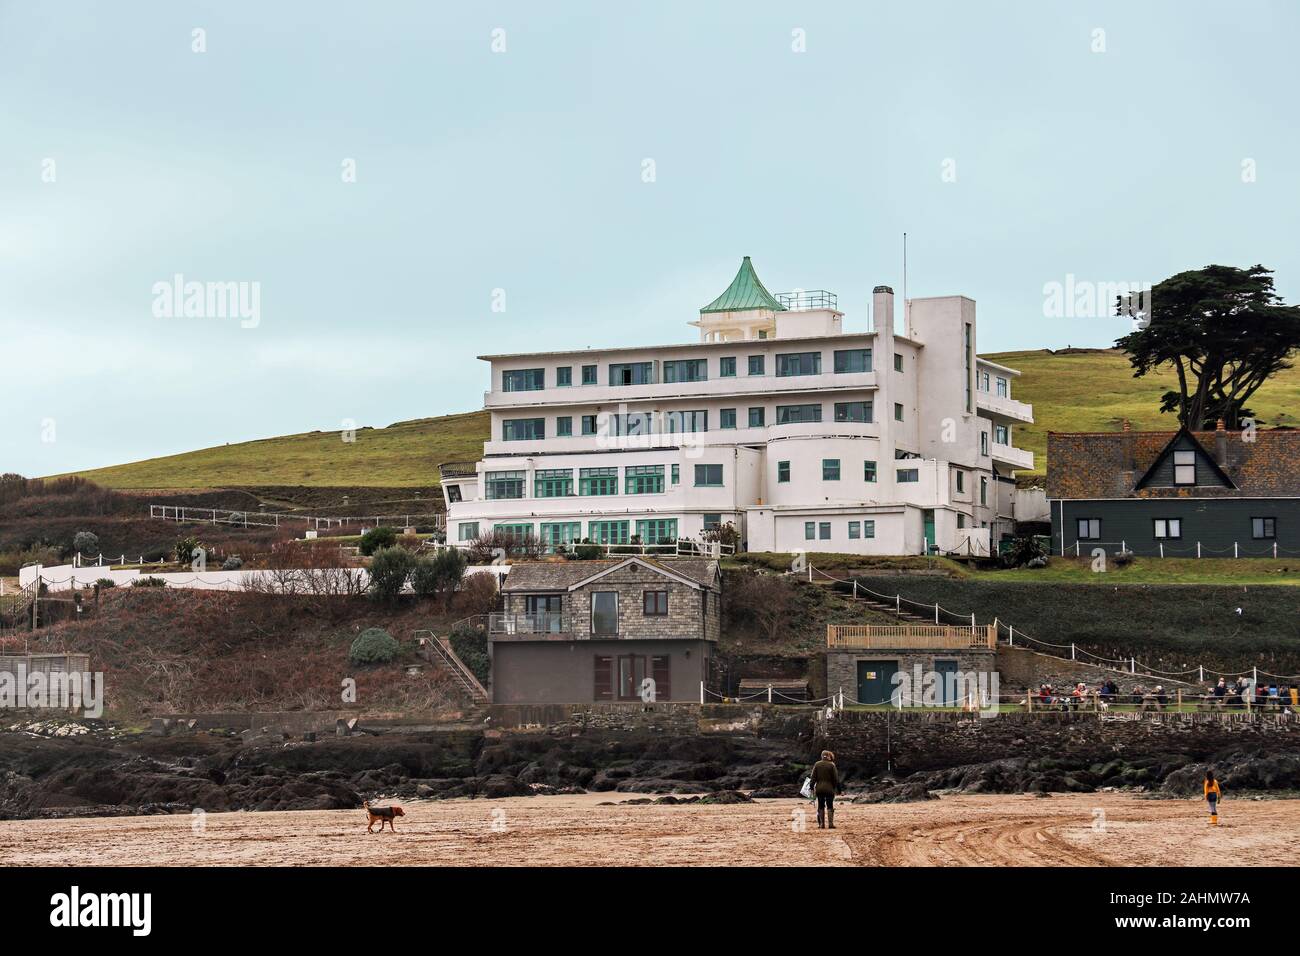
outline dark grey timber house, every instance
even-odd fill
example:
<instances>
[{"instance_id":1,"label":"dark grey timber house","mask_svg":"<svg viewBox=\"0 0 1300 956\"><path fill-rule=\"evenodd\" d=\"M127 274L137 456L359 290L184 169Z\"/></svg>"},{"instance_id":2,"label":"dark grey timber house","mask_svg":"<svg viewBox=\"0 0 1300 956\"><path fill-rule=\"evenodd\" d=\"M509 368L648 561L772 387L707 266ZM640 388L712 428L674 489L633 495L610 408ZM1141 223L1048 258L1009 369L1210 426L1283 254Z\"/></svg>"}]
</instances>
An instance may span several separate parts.
<instances>
[{"instance_id":1,"label":"dark grey timber house","mask_svg":"<svg viewBox=\"0 0 1300 956\"><path fill-rule=\"evenodd\" d=\"M1300 555L1300 431L1282 429L1227 432L1221 425L1215 431L1135 432L1125 423L1120 433L1048 433L1047 495L1051 512L1054 553L1086 556L1099 547L1110 555L1123 549L1138 555L1176 557L1276 557Z\"/></svg>"},{"instance_id":2,"label":"dark grey timber house","mask_svg":"<svg viewBox=\"0 0 1300 956\"><path fill-rule=\"evenodd\" d=\"M717 561L700 559L655 559L633 556L622 560L526 562L512 565L502 585L504 611L489 618L492 699L495 704L554 703L699 701L701 681L707 681L712 651L720 635L721 579Z\"/></svg>"}]
</instances>

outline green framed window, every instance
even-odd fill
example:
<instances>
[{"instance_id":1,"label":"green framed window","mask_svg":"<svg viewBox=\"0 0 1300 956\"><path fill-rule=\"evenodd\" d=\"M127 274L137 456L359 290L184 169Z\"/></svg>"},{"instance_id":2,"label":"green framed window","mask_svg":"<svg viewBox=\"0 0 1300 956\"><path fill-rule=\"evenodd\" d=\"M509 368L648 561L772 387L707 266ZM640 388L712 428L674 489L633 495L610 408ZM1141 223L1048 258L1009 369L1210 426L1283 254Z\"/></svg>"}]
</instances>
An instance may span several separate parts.
<instances>
[{"instance_id":1,"label":"green framed window","mask_svg":"<svg viewBox=\"0 0 1300 956\"><path fill-rule=\"evenodd\" d=\"M831 522L827 521L819 522L818 529L818 536L820 540L829 540L831 537Z\"/></svg>"},{"instance_id":2,"label":"green framed window","mask_svg":"<svg viewBox=\"0 0 1300 956\"><path fill-rule=\"evenodd\" d=\"M859 373L872 371L872 349L834 350L834 373Z\"/></svg>"},{"instance_id":3,"label":"green framed window","mask_svg":"<svg viewBox=\"0 0 1300 956\"><path fill-rule=\"evenodd\" d=\"M752 376L765 374L765 356L761 355L752 355L748 357L748 374Z\"/></svg>"},{"instance_id":4,"label":"green framed window","mask_svg":"<svg viewBox=\"0 0 1300 956\"><path fill-rule=\"evenodd\" d=\"M639 363L628 363L610 364L609 369L609 386L621 386L651 384L655 384L654 367L654 362L641 362Z\"/></svg>"},{"instance_id":5,"label":"green framed window","mask_svg":"<svg viewBox=\"0 0 1300 956\"><path fill-rule=\"evenodd\" d=\"M790 481L790 461L778 461L777 468L777 477L778 483L786 483Z\"/></svg>"},{"instance_id":6,"label":"green framed window","mask_svg":"<svg viewBox=\"0 0 1300 956\"><path fill-rule=\"evenodd\" d=\"M720 410L720 427L723 429L732 429L736 428L736 409L732 408L725 408Z\"/></svg>"},{"instance_id":7,"label":"green framed window","mask_svg":"<svg viewBox=\"0 0 1300 956\"><path fill-rule=\"evenodd\" d=\"M807 540L816 540L816 522L809 521L804 524L805 538Z\"/></svg>"},{"instance_id":8,"label":"green framed window","mask_svg":"<svg viewBox=\"0 0 1300 956\"><path fill-rule=\"evenodd\" d=\"M581 371L581 380L583 385L594 385L598 384L598 365L583 365Z\"/></svg>"},{"instance_id":9,"label":"green framed window","mask_svg":"<svg viewBox=\"0 0 1300 956\"><path fill-rule=\"evenodd\" d=\"M875 520L865 520L862 522L863 528L863 538L875 538Z\"/></svg>"},{"instance_id":10,"label":"green framed window","mask_svg":"<svg viewBox=\"0 0 1300 956\"><path fill-rule=\"evenodd\" d=\"M721 487L723 483L723 466L719 464L695 464L695 486L700 487Z\"/></svg>"},{"instance_id":11,"label":"green framed window","mask_svg":"<svg viewBox=\"0 0 1300 956\"><path fill-rule=\"evenodd\" d=\"M617 436L647 436L654 433L654 418L652 412L634 412L636 413L618 414L610 415L608 419L611 434Z\"/></svg>"},{"instance_id":12,"label":"green framed window","mask_svg":"<svg viewBox=\"0 0 1300 956\"><path fill-rule=\"evenodd\" d=\"M731 356L729 357L721 357L719 361L719 377L735 377L737 373L736 357Z\"/></svg>"},{"instance_id":13,"label":"green framed window","mask_svg":"<svg viewBox=\"0 0 1300 956\"><path fill-rule=\"evenodd\" d=\"M664 465L643 465L641 466L627 466L624 470L625 477L624 484L624 493L629 495L638 494L658 494L664 491Z\"/></svg>"},{"instance_id":14,"label":"green framed window","mask_svg":"<svg viewBox=\"0 0 1300 956\"><path fill-rule=\"evenodd\" d=\"M557 379L556 383L558 387L572 386L572 366L557 367Z\"/></svg>"},{"instance_id":15,"label":"green framed window","mask_svg":"<svg viewBox=\"0 0 1300 956\"><path fill-rule=\"evenodd\" d=\"M722 524L722 517L721 513L705 513L703 516L703 531L714 531L720 529Z\"/></svg>"},{"instance_id":16,"label":"green framed window","mask_svg":"<svg viewBox=\"0 0 1300 956\"><path fill-rule=\"evenodd\" d=\"M840 459L822 459L822 477L824 481L829 480L839 481L840 477Z\"/></svg>"},{"instance_id":17,"label":"green framed window","mask_svg":"<svg viewBox=\"0 0 1300 956\"><path fill-rule=\"evenodd\" d=\"M894 403L894 419L900 422L904 420L904 406L900 403Z\"/></svg>"},{"instance_id":18,"label":"green framed window","mask_svg":"<svg viewBox=\"0 0 1300 956\"><path fill-rule=\"evenodd\" d=\"M579 494L583 496L602 496L618 494L618 469L614 467L603 467L601 468L582 468L579 472Z\"/></svg>"},{"instance_id":19,"label":"green framed window","mask_svg":"<svg viewBox=\"0 0 1300 956\"><path fill-rule=\"evenodd\" d=\"M684 411L670 411L664 414L669 434L708 432L708 415L707 410L688 410Z\"/></svg>"},{"instance_id":20,"label":"green framed window","mask_svg":"<svg viewBox=\"0 0 1300 956\"><path fill-rule=\"evenodd\" d=\"M573 433L572 430L572 417L568 416L561 416L556 418L556 433L557 437L571 437Z\"/></svg>"},{"instance_id":21,"label":"green framed window","mask_svg":"<svg viewBox=\"0 0 1300 956\"><path fill-rule=\"evenodd\" d=\"M628 520L614 521L605 520L603 521L590 521L588 527L588 538L594 543L605 545L618 544L628 544L630 540Z\"/></svg>"},{"instance_id":22,"label":"green framed window","mask_svg":"<svg viewBox=\"0 0 1300 956\"><path fill-rule=\"evenodd\" d=\"M785 353L776 355L776 377L787 377L819 374L821 370L821 352L803 352L801 353Z\"/></svg>"},{"instance_id":23,"label":"green framed window","mask_svg":"<svg viewBox=\"0 0 1300 956\"><path fill-rule=\"evenodd\" d=\"M503 421L502 441L539 440L545 438L545 418L529 418L527 419L509 419Z\"/></svg>"},{"instance_id":24,"label":"green framed window","mask_svg":"<svg viewBox=\"0 0 1300 956\"><path fill-rule=\"evenodd\" d=\"M641 543L650 545L667 544L675 543L677 539L677 519L664 519L641 519L636 522L636 533Z\"/></svg>"},{"instance_id":25,"label":"green framed window","mask_svg":"<svg viewBox=\"0 0 1300 956\"><path fill-rule=\"evenodd\" d=\"M468 541L473 541L479 537L479 526L478 522L462 522L458 524L458 540L463 542Z\"/></svg>"},{"instance_id":26,"label":"green framed window","mask_svg":"<svg viewBox=\"0 0 1300 956\"><path fill-rule=\"evenodd\" d=\"M896 479L898 483L914 483L919 482L919 469L912 468L912 469L897 469Z\"/></svg>"},{"instance_id":27,"label":"green framed window","mask_svg":"<svg viewBox=\"0 0 1300 956\"><path fill-rule=\"evenodd\" d=\"M859 521L848 521L848 539L859 539L861 532L861 525Z\"/></svg>"},{"instance_id":28,"label":"green framed window","mask_svg":"<svg viewBox=\"0 0 1300 956\"><path fill-rule=\"evenodd\" d=\"M748 410L748 423L750 428L759 427L765 426L765 407L750 407Z\"/></svg>"},{"instance_id":29,"label":"green framed window","mask_svg":"<svg viewBox=\"0 0 1300 956\"><path fill-rule=\"evenodd\" d=\"M581 434L584 436L594 436L597 432L597 415L583 415L581 418Z\"/></svg>"},{"instance_id":30,"label":"green framed window","mask_svg":"<svg viewBox=\"0 0 1300 956\"><path fill-rule=\"evenodd\" d=\"M541 498L566 497L573 495L573 474L571 469L540 469L535 472L534 497Z\"/></svg>"},{"instance_id":31,"label":"green framed window","mask_svg":"<svg viewBox=\"0 0 1300 956\"><path fill-rule=\"evenodd\" d=\"M525 485L525 471L520 471L485 472L485 498L490 500L503 499L524 499Z\"/></svg>"},{"instance_id":32,"label":"green framed window","mask_svg":"<svg viewBox=\"0 0 1300 956\"><path fill-rule=\"evenodd\" d=\"M707 359L687 359L685 360L668 360L663 362L663 383L691 382L698 382L707 380Z\"/></svg>"},{"instance_id":33,"label":"green framed window","mask_svg":"<svg viewBox=\"0 0 1300 956\"><path fill-rule=\"evenodd\" d=\"M499 523L494 526L494 531L515 543L521 543L533 536L533 525L529 523Z\"/></svg>"},{"instance_id":34,"label":"green framed window","mask_svg":"<svg viewBox=\"0 0 1300 956\"><path fill-rule=\"evenodd\" d=\"M680 464L671 464L671 483L676 486L680 481Z\"/></svg>"},{"instance_id":35,"label":"green framed window","mask_svg":"<svg viewBox=\"0 0 1300 956\"><path fill-rule=\"evenodd\" d=\"M864 462L864 481L873 483L877 481L877 462L869 459Z\"/></svg>"},{"instance_id":36,"label":"green framed window","mask_svg":"<svg viewBox=\"0 0 1300 956\"><path fill-rule=\"evenodd\" d=\"M540 523L540 537L543 544L548 551L553 551L562 546L572 545L581 538L581 522Z\"/></svg>"},{"instance_id":37,"label":"green framed window","mask_svg":"<svg viewBox=\"0 0 1300 956\"><path fill-rule=\"evenodd\" d=\"M865 401L839 402L834 404L834 421L839 422L854 422L871 423L873 419L873 401L867 400Z\"/></svg>"},{"instance_id":38,"label":"green framed window","mask_svg":"<svg viewBox=\"0 0 1300 956\"><path fill-rule=\"evenodd\" d=\"M895 372L904 372L903 361L903 356L898 353L894 353L893 360L893 364Z\"/></svg>"},{"instance_id":39,"label":"green framed window","mask_svg":"<svg viewBox=\"0 0 1300 956\"><path fill-rule=\"evenodd\" d=\"M818 404L791 405L777 406L777 424L804 423L817 423L822 421L822 406Z\"/></svg>"},{"instance_id":40,"label":"green framed window","mask_svg":"<svg viewBox=\"0 0 1300 956\"><path fill-rule=\"evenodd\" d=\"M531 369L509 370L502 372L502 390L508 392L536 390L544 390L544 369L539 368Z\"/></svg>"}]
</instances>

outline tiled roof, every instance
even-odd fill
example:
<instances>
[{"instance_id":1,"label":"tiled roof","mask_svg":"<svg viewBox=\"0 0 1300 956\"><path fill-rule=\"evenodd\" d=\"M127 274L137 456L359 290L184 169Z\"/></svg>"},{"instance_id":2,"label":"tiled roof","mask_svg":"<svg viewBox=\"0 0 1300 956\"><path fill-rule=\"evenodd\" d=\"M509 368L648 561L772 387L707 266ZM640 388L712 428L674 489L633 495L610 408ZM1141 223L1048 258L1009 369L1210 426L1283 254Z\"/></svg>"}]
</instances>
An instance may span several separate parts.
<instances>
[{"instance_id":1,"label":"tiled roof","mask_svg":"<svg viewBox=\"0 0 1300 956\"><path fill-rule=\"evenodd\" d=\"M502 584L502 591L515 592L564 590L576 583L624 562L627 558L602 560L576 560L519 562L512 565ZM706 587L713 586L717 571L717 561L693 558L655 559L635 556L647 565L686 577Z\"/></svg>"},{"instance_id":2,"label":"tiled roof","mask_svg":"<svg viewBox=\"0 0 1300 956\"><path fill-rule=\"evenodd\" d=\"M1237 487L1144 487L1135 491L1135 484L1143 477L1178 433L1173 431L1147 432L1062 433L1048 432L1047 498L1051 499L1078 499L1188 497L1300 497L1300 431L1287 429L1255 430L1253 441L1243 440L1244 431L1225 431L1223 471ZM1216 460L1216 431L1190 433L1211 459Z\"/></svg>"},{"instance_id":3,"label":"tiled roof","mask_svg":"<svg viewBox=\"0 0 1300 956\"><path fill-rule=\"evenodd\" d=\"M787 310L768 291L756 275L749 256L745 256L738 272L726 290L712 302L700 310L701 314L708 313L763 309L778 312Z\"/></svg>"}]
</instances>

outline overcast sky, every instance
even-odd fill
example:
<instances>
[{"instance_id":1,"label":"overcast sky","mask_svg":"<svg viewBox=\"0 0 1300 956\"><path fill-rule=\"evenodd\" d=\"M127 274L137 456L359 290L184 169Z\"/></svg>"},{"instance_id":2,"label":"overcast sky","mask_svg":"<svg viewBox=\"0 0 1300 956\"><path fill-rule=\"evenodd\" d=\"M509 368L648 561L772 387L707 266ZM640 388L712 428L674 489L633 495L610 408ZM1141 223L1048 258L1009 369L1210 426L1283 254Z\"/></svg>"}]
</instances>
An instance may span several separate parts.
<instances>
[{"instance_id":1,"label":"overcast sky","mask_svg":"<svg viewBox=\"0 0 1300 956\"><path fill-rule=\"evenodd\" d=\"M848 328L863 328L873 285L902 286L901 233L908 232L910 295L964 294L978 301L982 351L1107 344L1124 331L1117 318L1045 316L1044 285L1056 281L1143 282L1213 262L1270 265L1288 302L1300 298L1296 3L721 3L521 3L0 3L0 468L35 476L293 432L396 421L480 408L488 374L479 353L692 341L686 322L726 286L746 253L771 291L822 287L838 293ZM163 316L156 285L184 281L258 283L257 319Z\"/></svg>"}]
</instances>

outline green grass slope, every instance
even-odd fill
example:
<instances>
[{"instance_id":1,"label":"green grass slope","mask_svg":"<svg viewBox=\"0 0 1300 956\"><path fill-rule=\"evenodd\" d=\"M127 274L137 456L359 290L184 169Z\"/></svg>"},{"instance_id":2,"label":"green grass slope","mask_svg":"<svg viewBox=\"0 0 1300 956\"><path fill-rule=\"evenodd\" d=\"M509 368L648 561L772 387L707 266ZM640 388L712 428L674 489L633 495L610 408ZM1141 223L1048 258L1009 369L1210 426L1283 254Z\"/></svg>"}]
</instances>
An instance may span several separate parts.
<instances>
[{"instance_id":1,"label":"green grass slope","mask_svg":"<svg viewBox=\"0 0 1300 956\"><path fill-rule=\"evenodd\" d=\"M984 357L1023 372L1012 384L1012 397L1034 405L1035 424L1014 426L1012 439L1017 446L1034 452L1037 473L1046 472L1047 431L1116 431L1126 417L1137 430L1176 429L1176 417L1158 412L1162 392L1177 388L1176 375L1170 370L1135 380L1126 355L1118 350L1078 350L1054 353L1044 350L993 353ZM1266 426L1300 426L1300 367L1284 371L1264 385L1248 403Z\"/></svg>"},{"instance_id":2,"label":"green grass slope","mask_svg":"<svg viewBox=\"0 0 1300 956\"><path fill-rule=\"evenodd\" d=\"M489 425L486 411L399 422L384 428L359 428L352 443L343 442L340 431L314 432L239 443L77 473L103 486L120 489L182 489L271 485L334 486L427 486L439 483L438 462L479 458Z\"/></svg>"}]
</instances>

